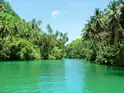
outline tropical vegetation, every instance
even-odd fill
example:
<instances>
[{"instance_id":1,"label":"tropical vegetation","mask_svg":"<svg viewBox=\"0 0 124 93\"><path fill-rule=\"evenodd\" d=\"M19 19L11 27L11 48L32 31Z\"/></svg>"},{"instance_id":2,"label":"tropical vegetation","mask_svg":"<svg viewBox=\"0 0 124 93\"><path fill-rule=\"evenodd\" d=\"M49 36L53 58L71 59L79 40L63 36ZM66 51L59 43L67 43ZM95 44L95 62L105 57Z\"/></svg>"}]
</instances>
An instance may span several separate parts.
<instances>
[{"instance_id":1,"label":"tropical vegetation","mask_svg":"<svg viewBox=\"0 0 124 93\"><path fill-rule=\"evenodd\" d=\"M60 59L66 56L65 44L68 40L67 33L63 33L58 31L53 31L50 25L49 24L46 26L47 32L43 32L43 31L41 27L42 21L34 19L33 19L30 21L26 21L20 17L19 16L12 8L9 3L4 1L5 0L0 0L0 60L24 60L43 59Z\"/></svg>"},{"instance_id":2,"label":"tropical vegetation","mask_svg":"<svg viewBox=\"0 0 124 93\"><path fill-rule=\"evenodd\" d=\"M71 42L73 43L68 44L66 48L67 50L67 57L72 58L84 58L90 61L95 62L99 64L113 65L124 66L124 4L123 0L114 0L108 4L107 8L104 9L104 11L99 10L101 9L96 8L93 16L91 16L84 27L82 31L82 38L77 39L73 41Z\"/></svg>"},{"instance_id":3,"label":"tropical vegetation","mask_svg":"<svg viewBox=\"0 0 124 93\"><path fill-rule=\"evenodd\" d=\"M74 58L82 58L99 64L114 65L124 66L124 4L123 0L115 0L109 3L107 7L102 11L98 8L95 9L94 14L95 15L91 16L85 25L81 32L82 37L77 39L66 45L68 41L67 33L63 33L58 31L53 31L52 26L51 28L50 24L46 25L46 27L47 31L43 31L41 27L43 21L39 20L33 19L30 21L26 21L19 16L12 8L9 3L3 0L0 0L0 60L23 60L44 59L62 59L63 57Z\"/></svg>"}]
</instances>

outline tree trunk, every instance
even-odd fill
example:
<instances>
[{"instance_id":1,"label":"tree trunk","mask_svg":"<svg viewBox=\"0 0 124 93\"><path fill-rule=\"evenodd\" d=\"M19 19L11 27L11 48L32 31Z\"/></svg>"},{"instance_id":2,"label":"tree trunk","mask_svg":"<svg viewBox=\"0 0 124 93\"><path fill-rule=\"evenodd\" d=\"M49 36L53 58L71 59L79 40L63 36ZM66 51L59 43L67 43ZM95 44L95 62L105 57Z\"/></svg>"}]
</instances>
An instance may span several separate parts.
<instances>
[{"instance_id":1,"label":"tree trunk","mask_svg":"<svg viewBox=\"0 0 124 93\"><path fill-rule=\"evenodd\" d=\"M118 41L118 31L114 25L112 28L112 32L111 41L111 45L113 45L117 43Z\"/></svg>"}]
</instances>

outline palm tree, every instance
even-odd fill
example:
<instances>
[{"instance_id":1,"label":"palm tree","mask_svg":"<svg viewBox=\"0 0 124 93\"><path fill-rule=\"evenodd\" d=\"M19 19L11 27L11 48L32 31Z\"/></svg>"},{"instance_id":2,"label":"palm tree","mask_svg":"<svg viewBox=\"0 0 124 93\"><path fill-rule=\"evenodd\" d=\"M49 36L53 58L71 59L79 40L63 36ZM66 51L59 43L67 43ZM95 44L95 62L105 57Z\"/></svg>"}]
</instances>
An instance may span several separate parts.
<instances>
[{"instance_id":1,"label":"palm tree","mask_svg":"<svg viewBox=\"0 0 124 93\"><path fill-rule=\"evenodd\" d=\"M11 23L10 24L8 20L10 20L11 16L7 15L9 14L5 14L3 15L2 16L1 20L2 24L1 27L0 34L2 38L3 39L9 35L11 31L10 30L12 29L10 29L12 25L10 25Z\"/></svg>"},{"instance_id":2,"label":"palm tree","mask_svg":"<svg viewBox=\"0 0 124 93\"><path fill-rule=\"evenodd\" d=\"M97 8L96 7L94 16L91 16L91 22L89 24L92 29L92 33L96 36L95 37L101 40L100 32L101 33L105 32L106 27L104 21L105 23L105 18L104 13Z\"/></svg>"},{"instance_id":3,"label":"palm tree","mask_svg":"<svg viewBox=\"0 0 124 93\"><path fill-rule=\"evenodd\" d=\"M111 42L110 42L112 45L117 43L119 39L119 33L122 29L122 28L120 24L120 18L121 12L120 11L121 7L120 9L120 3L116 1L111 2L108 6L108 18L109 24L108 22L108 27L111 32Z\"/></svg>"},{"instance_id":4,"label":"palm tree","mask_svg":"<svg viewBox=\"0 0 124 93\"><path fill-rule=\"evenodd\" d=\"M46 27L48 31L48 33L52 35L53 33L53 31L50 25L48 23Z\"/></svg>"},{"instance_id":5,"label":"palm tree","mask_svg":"<svg viewBox=\"0 0 124 93\"><path fill-rule=\"evenodd\" d=\"M63 34L63 38L67 43L68 39L67 34L69 33L65 33Z\"/></svg>"},{"instance_id":6,"label":"palm tree","mask_svg":"<svg viewBox=\"0 0 124 93\"><path fill-rule=\"evenodd\" d=\"M63 37L63 33L61 31L60 33L60 37L62 38Z\"/></svg>"},{"instance_id":7,"label":"palm tree","mask_svg":"<svg viewBox=\"0 0 124 93\"><path fill-rule=\"evenodd\" d=\"M42 23L42 21L40 20L33 19L32 22L32 29L38 29L38 28Z\"/></svg>"},{"instance_id":8,"label":"palm tree","mask_svg":"<svg viewBox=\"0 0 124 93\"><path fill-rule=\"evenodd\" d=\"M55 32L55 36L58 37L60 33L58 30Z\"/></svg>"}]
</instances>

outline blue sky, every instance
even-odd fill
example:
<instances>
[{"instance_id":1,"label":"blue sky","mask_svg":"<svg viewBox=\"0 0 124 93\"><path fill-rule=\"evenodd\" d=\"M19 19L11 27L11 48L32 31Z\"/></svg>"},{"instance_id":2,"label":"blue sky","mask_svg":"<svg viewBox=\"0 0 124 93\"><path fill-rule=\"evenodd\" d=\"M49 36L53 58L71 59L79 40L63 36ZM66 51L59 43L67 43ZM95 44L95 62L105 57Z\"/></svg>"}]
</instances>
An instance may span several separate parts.
<instances>
[{"instance_id":1,"label":"blue sky","mask_svg":"<svg viewBox=\"0 0 124 93\"><path fill-rule=\"evenodd\" d=\"M10 3L12 7L17 13L17 14L23 18L28 21L31 20L33 19L31 18L35 18L42 21L43 22L42 26L43 30L45 30L46 24L50 24L52 27L54 31L58 30L62 32L67 32L69 37L69 42L79 37L80 37L81 31L81 30L84 26L84 25L87 21L92 14L93 16L94 9L96 8L100 8L102 11L105 8L110 1L111 0L9 0Z\"/></svg>"}]
</instances>

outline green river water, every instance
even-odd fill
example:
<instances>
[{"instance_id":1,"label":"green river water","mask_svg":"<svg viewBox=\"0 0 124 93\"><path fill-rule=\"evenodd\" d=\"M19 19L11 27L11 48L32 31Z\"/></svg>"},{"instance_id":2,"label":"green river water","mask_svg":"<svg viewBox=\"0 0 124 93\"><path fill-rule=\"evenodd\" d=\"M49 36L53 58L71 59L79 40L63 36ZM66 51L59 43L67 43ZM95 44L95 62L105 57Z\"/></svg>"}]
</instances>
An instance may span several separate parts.
<instances>
[{"instance_id":1,"label":"green river water","mask_svg":"<svg viewBox=\"0 0 124 93\"><path fill-rule=\"evenodd\" d=\"M124 69L120 68L115 68L104 66L93 64L90 63L83 60L75 59L66 59L63 61L58 60L52 61L48 60L44 61L22 61L4 62L0 62L0 93L124 93Z\"/></svg>"}]
</instances>

